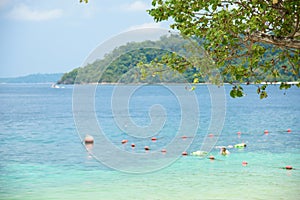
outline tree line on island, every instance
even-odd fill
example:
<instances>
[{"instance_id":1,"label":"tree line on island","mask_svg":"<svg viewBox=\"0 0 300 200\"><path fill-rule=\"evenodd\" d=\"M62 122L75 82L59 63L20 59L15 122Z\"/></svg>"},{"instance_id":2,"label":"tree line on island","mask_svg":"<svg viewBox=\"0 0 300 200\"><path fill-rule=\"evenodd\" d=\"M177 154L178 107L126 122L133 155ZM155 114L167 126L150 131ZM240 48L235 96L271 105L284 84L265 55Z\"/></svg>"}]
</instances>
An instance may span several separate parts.
<instances>
[{"instance_id":1,"label":"tree line on island","mask_svg":"<svg viewBox=\"0 0 300 200\"><path fill-rule=\"evenodd\" d=\"M184 51L183 45L188 42L177 35L173 35L169 36L162 36L159 40L155 41L131 42L116 48L111 52L105 55L103 59L99 59L92 63L88 64L85 66L76 68L70 72L64 74L57 84L72 84L77 83L81 84L88 83L114 83L121 82L130 83L153 82L181 82L182 78L188 82L192 82L194 75L197 71L197 67L189 67L185 72L177 70L181 74L164 77L160 76L158 72L154 72L157 64L162 62L162 61L176 52L179 54ZM153 73L157 73L157 77L153 74L149 77L146 76L144 65L153 63ZM78 74L80 74L80 78L75 79ZM123 76L130 71L129 75ZM181 56L175 55L179 58Z\"/></svg>"}]
</instances>

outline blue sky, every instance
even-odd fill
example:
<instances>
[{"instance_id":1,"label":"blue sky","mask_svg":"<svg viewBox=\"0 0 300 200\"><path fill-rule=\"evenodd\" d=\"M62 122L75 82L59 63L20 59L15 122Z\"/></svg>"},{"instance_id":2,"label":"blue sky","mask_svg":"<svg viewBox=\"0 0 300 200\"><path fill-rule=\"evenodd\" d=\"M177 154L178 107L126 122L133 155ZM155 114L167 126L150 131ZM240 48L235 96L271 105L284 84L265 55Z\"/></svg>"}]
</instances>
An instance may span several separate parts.
<instances>
[{"instance_id":1,"label":"blue sky","mask_svg":"<svg viewBox=\"0 0 300 200\"><path fill-rule=\"evenodd\" d=\"M167 23L156 24L145 10L150 8L151 4L151 0L89 0L89 4L81 3L77 0L0 0L0 77L10 77L21 76L36 73L47 73L66 72L80 66L91 51L100 44L106 40L124 31L142 27L161 27L168 28Z\"/></svg>"}]
</instances>

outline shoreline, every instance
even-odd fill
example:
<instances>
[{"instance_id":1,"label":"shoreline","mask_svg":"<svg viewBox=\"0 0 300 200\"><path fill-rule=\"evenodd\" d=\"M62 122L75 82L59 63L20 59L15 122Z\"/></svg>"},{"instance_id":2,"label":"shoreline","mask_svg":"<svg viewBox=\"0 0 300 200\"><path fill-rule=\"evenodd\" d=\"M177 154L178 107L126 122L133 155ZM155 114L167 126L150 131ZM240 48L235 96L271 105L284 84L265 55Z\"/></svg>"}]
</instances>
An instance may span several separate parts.
<instances>
[{"instance_id":1,"label":"shoreline","mask_svg":"<svg viewBox=\"0 0 300 200\"><path fill-rule=\"evenodd\" d=\"M56 84L59 85L159 85L163 84L170 85L185 85L183 84L192 85L215 85L215 84L207 82L203 83L180 83L170 82L150 83L128 83L106 82L99 83L95 82L93 82L91 83L72 84ZM300 84L300 82L296 81L291 81L293 82L269 82L253 83L255 82L247 83L223 83L219 85L233 85L237 84L244 85L280 85L281 83L285 83L289 85L293 85Z\"/></svg>"},{"instance_id":2,"label":"shoreline","mask_svg":"<svg viewBox=\"0 0 300 200\"><path fill-rule=\"evenodd\" d=\"M54 82L50 82L30 83L25 83L19 82L21 83L15 83L1 82L0 85L10 85L8 84L15 85L45 85L49 84L52 85L54 84L60 86L64 85L68 86L83 85L163 85L161 84L168 85L189 85L193 86L202 85L215 85L215 84L207 82L205 83L172 83L165 82L157 83L122 83L110 82L112 83L107 82L97 83L93 82L91 83L71 84L59 84ZM289 85L295 85L300 84L300 82L296 81L292 81L294 82L269 82L253 83L255 82L247 83L223 83L216 86L229 85L245 85L243 86L252 85L280 85L281 83L285 83Z\"/></svg>"}]
</instances>

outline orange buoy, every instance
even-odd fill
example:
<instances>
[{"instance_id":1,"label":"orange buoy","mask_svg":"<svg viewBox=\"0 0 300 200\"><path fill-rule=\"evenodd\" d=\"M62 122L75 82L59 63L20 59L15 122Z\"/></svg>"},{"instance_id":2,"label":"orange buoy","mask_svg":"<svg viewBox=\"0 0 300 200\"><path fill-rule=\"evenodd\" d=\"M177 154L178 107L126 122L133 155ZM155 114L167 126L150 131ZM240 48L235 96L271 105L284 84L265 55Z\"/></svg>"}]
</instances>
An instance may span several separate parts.
<instances>
[{"instance_id":1,"label":"orange buoy","mask_svg":"<svg viewBox=\"0 0 300 200\"><path fill-rule=\"evenodd\" d=\"M242 135L241 134L240 130L239 132L237 132L238 135Z\"/></svg>"},{"instance_id":2,"label":"orange buoy","mask_svg":"<svg viewBox=\"0 0 300 200\"><path fill-rule=\"evenodd\" d=\"M135 146L134 142L133 144L132 142L131 147L134 148Z\"/></svg>"},{"instance_id":3,"label":"orange buoy","mask_svg":"<svg viewBox=\"0 0 300 200\"><path fill-rule=\"evenodd\" d=\"M215 157L211 155L212 156L209 156L210 161L211 160L214 160L215 158Z\"/></svg>"},{"instance_id":4,"label":"orange buoy","mask_svg":"<svg viewBox=\"0 0 300 200\"><path fill-rule=\"evenodd\" d=\"M292 170L293 168L293 167L289 165L285 167L287 170Z\"/></svg>"},{"instance_id":5,"label":"orange buoy","mask_svg":"<svg viewBox=\"0 0 300 200\"><path fill-rule=\"evenodd\" d=\"M182 153L183 156L187 156L189 154L185 151L183 152Z\"/></svg>"},{"instance_id":6,"label":"orange buoy","mask_svg":"<svg viewBox=\"0 0 300 200\"><path fill-rule=\"evenodd\" d=\"M291 131L291 129L287 129L287 132L290 133Z\"/></svg>"},{"instance_id":7,"label":"orange buoy","mask_svg":"<svg viewBox=\"0 0 300 200\"><path fill-rule=\"evenodd\" d=\"M86 135L85 139L84 140L85 144L93 144L94 142L94 138L90 135Z\"/></svg>"},{"instance_id":8,"label":"orange buoy","mask_svg":"<svg viewBox=\"0 0 300 200\"><path fill-rule=\"evenodd\" d=\"M152 137L151 139L152 141L156 141L158 139L156 137Z\"/></svg>"},{"instance_id":9,"label":"orange buoy","mask_svg":"<svg viewBox=\"0 0 300 200\"><path fill-rule=\"evenodd\" d=\"M244 166L246 166L248 163L249 162L243 161L242 164Z\"/></svg>"},{"instance_id":10,"label":"orange buoy","mask_svg":"<svg viewBox=\"0 0 300 200\"><path fill-rule=\"evenodd\" d=\"M212 134L207 135L210 137L214 137L214 134L210 133Z\"/></svg>"},{"instance_id":11,"label":"orange buoy","mask_svg":"<svg viewBox=\"0 0 300 200\"><path fill-rule=\"evenodd\" d=\"M144 148L146 151L150 150L149 146L145 146Z\"/></svg>"},{"instance_id":12,"label":"orange buoy","mask_svg":"<svg viewBox=\"0 0 300 200\"><path fill-rule=\"evenodd\" d=\"M122 142L120 143L124 144L128 142L128 140L124 140L126 139L122 140Z\"/></svg>"},{"instance_id":13,"label":"orange buoy","mask_svg":"<svg viewBox=\"0 0 300 200\"><path fill-rule=\"evenodd\" d=\"M264 134L268 134L270 132L268 130L264 130Z\"/></svg>"},{"instance_id":14,"label":"orange buoy","mask_svg":"<svg viewBox=\"0 0 300 200\"><path fill-rule=\"evenodd\" d=\"M166 153L167 152L166 149L162 149L161 151L162 153Z\"/></svg>"},{"instance_id":15,"label":"orange buoy","mask_svg":"<svg viewBox=\"0 0 300 200\"><path fill-rule=\"evenodd\" d=\"M187 137L188 136L184 135L180 137L183 139L186 139Z\"/></svg>"}]
</instances>

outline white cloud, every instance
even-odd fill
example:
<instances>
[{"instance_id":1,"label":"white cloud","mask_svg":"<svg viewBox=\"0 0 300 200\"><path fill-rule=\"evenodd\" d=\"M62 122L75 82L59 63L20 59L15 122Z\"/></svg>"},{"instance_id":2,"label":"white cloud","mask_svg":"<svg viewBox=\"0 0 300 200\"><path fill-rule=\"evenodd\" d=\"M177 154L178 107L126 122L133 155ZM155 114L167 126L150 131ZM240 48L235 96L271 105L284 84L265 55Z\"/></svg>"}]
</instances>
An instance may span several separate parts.
<instances>
[{"instance_id":1,"label":"white cloud","mask_svg":"<svg viewBox=\"0 0 300 200\"><path fill-rule=\"evenodd\" d=\"M122 6L123 10L128 11L145 11L150 8L150 6L144 2L140 1L136 1L130 4L127 4Z\"/></svg>"},{"instance_id":2,"label":"white cloud","mask_svg":"<svg viewBox=\"0 0 300 200\"><path fill-rule=\"evenodd\" d=\"M132 26L127 29L128 31L131 30L139 29L148 28L162 28L161 25L161 23L149 22L151 23L146 23L138 25L136 25Z\"/></svg>"},{"instance_id":3,"label":"white cloud","mask_svg":"<svg viewBox=\"0 0 300 200\"><path fill-rule=\"evenodd\" d=\"M10 13L7 15L11 18L19 20L36 21L42 21L47 20L56 19L61 17L63 13L61 9L43 10L44 11L38 10L34 10L27 6L28 5L20 4L12 9Z\"/></svg>"}]
</instances>

